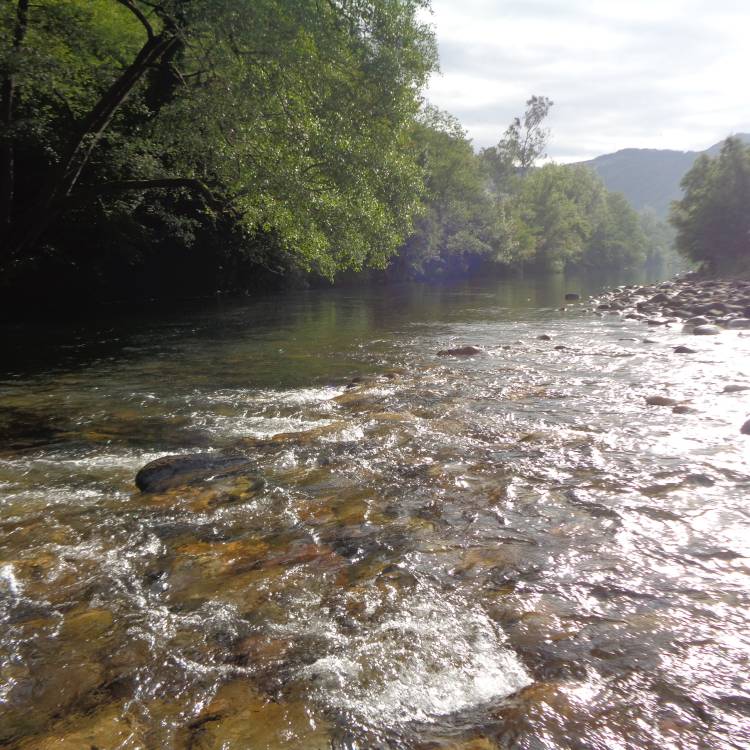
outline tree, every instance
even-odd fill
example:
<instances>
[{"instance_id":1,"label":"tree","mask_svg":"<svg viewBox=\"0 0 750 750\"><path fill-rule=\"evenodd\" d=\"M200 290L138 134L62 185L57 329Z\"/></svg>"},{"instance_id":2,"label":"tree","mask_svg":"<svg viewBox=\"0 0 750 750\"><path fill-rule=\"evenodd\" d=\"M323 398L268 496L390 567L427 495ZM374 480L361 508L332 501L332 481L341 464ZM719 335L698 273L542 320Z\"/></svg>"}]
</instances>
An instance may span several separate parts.
<instances>
[{"instance_id":1,"label":"tree","mask_svg":"<svg viewBox=\"0 0 750 750\"><path fill-rule=\"evenodd\" d=\"M750 147L744 146L738 138L727 138L717 158L702 155L683 179L684 198L672 204L670 221L677 231L676 245L679 251L692 261L703 263L715 271L730 272L738 270L750 270Z\"/></svg>"},{"instance_id":2,"label":"tree","mask_svg":"<svg viewBox=\"0 0 750 750\"><path fill-rule=\"evenodd\" d=\"M609 192L602 190L603 198L592 218L593 228L591 237L581 260L582 264L593 268L617 270L632 269L644 266L646 259L646 238L638 215L622 194Z\"/></svg>"},{"instance_id":3,"label":"tree","mask_svg":"<svg viewBox=\"0 0 750 750\"><path fill-rule=\"evenodd\" d=\"M516 174L525 175L536 163L539 159L544 157L550 136L550 130L542 126L554 103L547 97L534 95L526 103L526 111L522 119L517 116L505 132L503 137L497 145L483 150L482 157L491 179L498 189L510 181L511 177Z\"/></svg>"},{"instance_id":4,"label":"tree","mask_svg":"<svg viewBox=\"0 0 750 750\"><path fill-rule=\"evenodd\" d=\"M562 270L567 265L579 259L591 232L590 218L584 209L582 185L578 183L586 179L586 188L591 184L588 179L588 169L572 169L558 164L548 164L527 174L516 198L517 210L533 248L532 265L544 270Z\"/></svg>"},{"instance_id":5,"label":"tree","mask_svg":"<svg viewBox=\"0 0 750 750\"><path fill-rule=\"evenodd\" d=\"M485 190L481 165L462 126L454 117L429 105L421 114L413 129L412 143L424 172L425 186L421 214L415 223L415 230L399 251L390 268L391 274L401 277L441 275L466 272L474 264L483 260L497 261L501 259L506 241L503 225L495 201Z\"/></svg>"},{"instance_id":6,"label":"tree","mask_svg":"<svg viewBox=\"0 0 750 750\"><path fill-rule=\"evenodd\" d=\"M643 265L646 258L646 241L638 215L621 194L608 192L599 178L590 170L582 166L568 166L551 163L527 173L512 201L514 214L518 217L516 233L519 240L515 262L541 269L557 271L576 266L600 269L630 269Z\"/></svg>"},{"instance_id":7,"label":"tree","mask_svg":"<svg viewBox=\"0 0 750 750\"><path fill-rule=\"evenodd\" d=\"M331 275L339 268L383 265L409 230L421 189L420 170L406 148L411 124L419 106L418 93L436 63L432 32L416 16L427 0L67 0L42 0L32 5L19 0L11 13L3 8L0 56L4 131L2 161L3 264L7 267L39 258L42 247L59 245L67 222L118 215L139 217L154 204L178 212L188 206L193 217L226 217L247 235L272 235L280 253L293 257L300 266Z\"/></svg>"}]
</instances>

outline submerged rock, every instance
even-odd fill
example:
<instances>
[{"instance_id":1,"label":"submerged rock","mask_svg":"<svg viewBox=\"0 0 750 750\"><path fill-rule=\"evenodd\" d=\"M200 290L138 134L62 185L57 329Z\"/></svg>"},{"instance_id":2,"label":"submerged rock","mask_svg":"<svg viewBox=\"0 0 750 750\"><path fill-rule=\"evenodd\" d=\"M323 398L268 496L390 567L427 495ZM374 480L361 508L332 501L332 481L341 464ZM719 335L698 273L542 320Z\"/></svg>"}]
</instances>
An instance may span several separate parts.
<instances>
[{"instance_id":1,"label":"submerged rock","mask_svg":"<svg viewBox=\"0 0 750 750\"><path fill-rule=\"evenodd\" d=\"M570 292L565 294L565 300L568 301L575 301L580 300L580 295L577 293L575 293Z\"/></svg>"},{"instance_id":2,"label":"submerged rock","mask_svg":"<svg viewBox=\"0 0 750 750\"><path fill-rule=\"evenodd\" d=\"M543 341L551 341L552 337L550 335L546 334L542 334L538 336L537 335L537 339Z\"/></svg>"},{"instance_id":3,"label":"submerged rock","mask_svg":"<svg viewBox=\"0 0 750 750\"><path fill-rule=\"evenodd\" d=\"M237 455L231 456L208 453L195 454L164 456L149 463L139 470L135 478L135 485L143 492L163 492L170 488L218 476L223 476L251 468L247 457Z\"/></svg>"},{"instance_id":4,"label":"submerged rock","mask_svg":"<svg viewBox=\"0 0 750 750\"><path fill-rule=\"evenodd\" d=\"M750 328L750 319L746 318L736 318L728 321L727 327L730 329L746 329Z\"/></svg>"},{"instance_id":5,"label":"submerged rock","mask_svg":"<svg viewBox=\"0 0 750 750\"><path fill-rule=\"evenodd\" d=\"M740 430L742 434L749 435L750 435L750 419L748 419L743 425Z\"/></svg>"},{"instance_id":6,"label":"submerged rock","mask_svg":"<svg viewBox=\"0 0 750 750\"><path fill-rule=\"evenodd\" d=\"M681 415L698 413L698 410L695 409L686 405L677 405L671 410L676 414L681 414Z\"/></svg>"},{"instance_id":7,"label":"submerged rock","mask_svg":"<svg viewBox=\"0 0 750 750\"><path fill-rule=\"evenodd\" d=\"M645 398L648 405L661 406L675 406L679 403L676 400L665 396L656 395Z\"/></svg>"},{"instance_id":8,"label":"submerged rock","mask_svg":"<svg viewBox=\"0 0 750 750\"><path fill-rule=\"evenodd\" d=\"M55 724L44 734L27 739L17 746L19 750L85 750L97 748L130 748L143 747L148 730L128 709L125 703L115 703L103 707L92 713L67 718Z\"/></svg>"},{"instance_id":9,"label":"submerged rock","mask_svg":"<svg viewBox=\"0 0 750 750\"><path fill-rule=\"evenodd\" d=\"M726 394L737 393L745 391L750 390L750 386L746 385L736 384L730 384L725 386L722 393Z\"/></svg>"},{"instance_id":10,"label":"submerged rock","mask_svg":"<svg viewBox=\"0 0 750 750\"><path fill-rule=\"evenodd\" d=\"M697 353L697 350L692 349L686 346L681 345L674 348L673 352L680 354L693 354Z\"/></svg>"},{"instance_id":11,"label":"submerged rock","mask_svg":"<svg viewBox=\"0 0 750 750\"><path fill-rule=\"evenodd\" d=\"M471 345L438 351L436 356L475 356L484 352L481 348Z\"/></svg>"},{"instance_id":12,"label":"submerged rock","mask_svg":"<svg viewBox=\"0 0 750 750\"><path fill-rule=\"evenodd\" d=\"M225 684L219 689L214 698L194 720L178 733L183 746L198 750L247 750L251 748L274 750L329 750L331 743L328 725L324 718L314 714L306 704L300 701L272 699L256 691L247 681L239 680Z\"/></svg>"}]
</instances>

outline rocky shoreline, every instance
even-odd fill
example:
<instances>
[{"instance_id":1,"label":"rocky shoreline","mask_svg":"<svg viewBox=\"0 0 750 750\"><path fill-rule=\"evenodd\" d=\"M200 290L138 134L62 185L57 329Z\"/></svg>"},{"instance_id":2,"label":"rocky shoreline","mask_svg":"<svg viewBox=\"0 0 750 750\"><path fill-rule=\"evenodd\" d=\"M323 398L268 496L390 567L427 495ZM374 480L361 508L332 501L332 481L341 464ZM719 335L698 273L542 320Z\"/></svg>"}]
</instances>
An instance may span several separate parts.
<instances>
[{"instance_id":1,"label":"rocky shoreline","mask_svg":"<svg viewBox=\"0 0 750 750\"><path fill-rule=\"evenodd\" d=\"M724 329L750 329L750 280L702 279L691 274L655 285L618 287L591 301L595 304L591 311L603 314L608 312L629 319L641 321L652 326L682 324L685 332L697 335L717 335Z\"/></svg>"},{"instance_id":2,"label":"rocky shoreline","mask_svg":"<svg viewBox=\"0 0 750 750\"><path fill-rule=\"evenodd\" d=\"M655 285L618 287L590 301L594 303L591 311L598 315L610 314L642 322L650 326L664 326L681 325L683 333L700 336L720 335L724 330L739 330L750 329L750 280L740 279L706 279L697 274L689 274ZM656 396L646 400L651 405L663 405L674 406L674 410L689 409L670 399ZM685 345L679 345L673 350L679 354L693 354L698 352ZM750 416L740 429L741 434L750 435ZM742 386L727 386L726 392L733 388L744 390Z\"/></svg>"},{"instance_id":3,"label":"rocky shoreline","mask_svg":"<svg viewBox=\"0 0 750 750\"><path fill-rule=\"evenodd\" d=\"M610 315L641 322L650 327L662 327L681 326L682 333L699 336L715 336L726 330L741 331L750 329L750 280L705 278L700 273L690 273L658 284L619 286L585 301L587 311L599 316ZM674 399L660 395L646 397L646 403L651 406L670 406L678 414L695 413L693 408ZM438 357L472 357L486 352L479 346L466 345L436 352ZM697 354L698 350L686 345L677 345L673 351L677 354ZM565 296L566 303L578 303L582 301L579 293L569 292ZM749 385L728 385L723 392L737 392L747 390ZM740 429L741 434L750 435L750 416ZM550 335L542 334L536 338L545 341L551 341ZM554 349L565 350L565 345L557 345ZM569 308L565 305L559 309L563 312ZM655 343L648 339L643 339L647 343Z\"/></svg>"}]
</instances>

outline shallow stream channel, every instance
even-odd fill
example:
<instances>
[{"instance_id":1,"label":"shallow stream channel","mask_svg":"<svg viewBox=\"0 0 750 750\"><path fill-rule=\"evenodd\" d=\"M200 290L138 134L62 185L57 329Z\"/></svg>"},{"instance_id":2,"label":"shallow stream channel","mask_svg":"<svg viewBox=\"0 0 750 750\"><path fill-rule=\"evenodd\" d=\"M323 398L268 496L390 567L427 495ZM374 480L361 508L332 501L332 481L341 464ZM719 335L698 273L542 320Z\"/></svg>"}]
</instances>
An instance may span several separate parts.
<instances>
[{"instance_id":1,"label":"shallow stream channel","mask_svg":"<svg viewBox=\"0 0 750 750\"><path fill-rule=\"evenodd\" d=\"M726 330L715 336L692 336L679 324L653 326L595 306L601 283L556 279L300 292L74 327L5 328L0 380L0 747L16 750L536 750L749 749L750 735L750 437L740 433L750 409L750 331ZM203 461L232 457L231 467L139 492L133 480L140 469L156 458L199 455ZM437 356L438 351L470 345L482 350L474 356ZM564 303L565 292L579 292L582 300Z\"/></svg>"}]
</instances>

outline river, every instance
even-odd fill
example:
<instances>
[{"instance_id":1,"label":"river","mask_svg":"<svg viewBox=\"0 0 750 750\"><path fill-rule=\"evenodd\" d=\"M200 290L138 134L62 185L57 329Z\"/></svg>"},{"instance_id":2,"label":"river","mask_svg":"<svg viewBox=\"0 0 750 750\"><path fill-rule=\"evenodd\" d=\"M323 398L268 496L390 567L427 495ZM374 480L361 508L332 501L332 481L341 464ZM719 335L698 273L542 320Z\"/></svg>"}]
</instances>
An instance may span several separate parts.
<instances>
[{"instance_id":1,"label":"river","mask_svg":"<svg viewBox=\"0 0 750 750\"><path fill-rule=\"evenodd\" d=\"M586 310L586 296L600 292L601 283L554 279L292 293L128 317L82 326L6 329L0 403L0 746L25 750L137 749L252 750L396 749L412 750L750 748L750 516L750 440L738 431L750 412L750 390L723 394L726 384L750 384L750 336L731 331L705 338ZM253 470L158 493L139 493L132 482L139 467L166 454L239 450ZM436 357L436 351L469 343L486 351L471 358ZM683 415L645 402L650 395L667 395L691 407ZM585 301L559 309L566 291L581 292ZM688 341L697 354L677 355L672 347Z\"/></svg>"}]
</instances>

